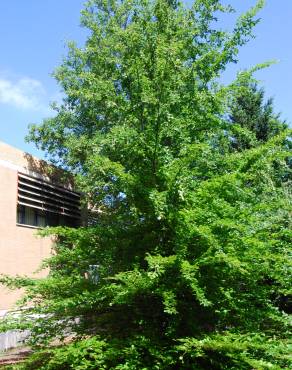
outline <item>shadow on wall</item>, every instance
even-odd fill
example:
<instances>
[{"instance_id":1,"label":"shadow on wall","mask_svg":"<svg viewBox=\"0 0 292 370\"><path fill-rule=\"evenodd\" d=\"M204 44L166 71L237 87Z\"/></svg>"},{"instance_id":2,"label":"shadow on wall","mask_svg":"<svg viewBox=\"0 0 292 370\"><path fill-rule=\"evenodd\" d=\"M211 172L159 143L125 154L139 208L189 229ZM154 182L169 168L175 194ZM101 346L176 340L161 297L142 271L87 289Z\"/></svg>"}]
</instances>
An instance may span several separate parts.
<instances>
[{"instance_id":1,"label":"shadow on wall","mask_svg":"<svg viewBox=\"0 0 292 370\"><path fill-rule=\"evenodd\" d=\"M26 162L26 168L32 176L41 175L45 181L58 187L61 187L76 193L81 197L80 202L80 220L81 224L78 226L87 226L89 217L88 214L88 206L83 195L76 190L75 188L73 175L69 172L65 170L59 168L43 160L37 158L28 153L24 153L23 156Z\"/></svg>"},{"instance_id":2,"label":"shadow on wall","mask_svg":"<svg viewBox=\"0 0 292 370\"><path fill-rule=\"evenodd\" d=\"M63 187L73 190L74 184L73 176L67 171L61 169L43 160L38 159L30 154L28 153L24 153L24 157L27 163L27 170L30 172L34 172L41 175L45 177L47 181L57 185L61 185Z\"/></svg>"}]
</instances>

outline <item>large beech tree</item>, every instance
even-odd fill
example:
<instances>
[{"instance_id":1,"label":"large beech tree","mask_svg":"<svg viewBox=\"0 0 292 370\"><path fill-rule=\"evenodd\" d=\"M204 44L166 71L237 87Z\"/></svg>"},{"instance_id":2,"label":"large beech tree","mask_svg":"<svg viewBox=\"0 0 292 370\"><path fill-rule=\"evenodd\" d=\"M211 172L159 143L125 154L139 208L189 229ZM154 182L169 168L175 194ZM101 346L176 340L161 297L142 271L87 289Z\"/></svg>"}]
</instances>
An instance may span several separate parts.
<instances>
[{"instance_id":1,"label":"large beech tree","mask_svg":"<svg viewBox=\"0 0 292 370\"><path fill-rule=\"evenodd\" d=\"M158 0L90 0L82 13L82 24L90 30L84 49L70 43L68 56L54 74L64 93L63 103L55 106L56 116L30 128L30 139L47 152L52 160L75 174L77 183L91 209L90 226L76 229L56 228L43 231L57 236L55 254L43 264L51 269L46 279L1 278L7 285L25 287L27 295L22 304L33 302L24 313L19 327L30 326L32 333L32 342L44 346L24 367L31 369L284 369L290 366L288 324L291 260L289 256L289 201L288 131L282 130L264 140L234 152L230 147L230 140L234 135L234 127L228 118L230 101L235 97L242 79L252 75L245 71L230 87L219 84L221 73L237 59L239 48L248 41L257 22L257 13L263 5L262 0L238 19L232 32L224 32L215 18L232 10L217 0L196 0L188 6L176 1ZM71 343L58 347L50 347L51 340L68 336L75 336Z\"/></svg>"}]
</instances>

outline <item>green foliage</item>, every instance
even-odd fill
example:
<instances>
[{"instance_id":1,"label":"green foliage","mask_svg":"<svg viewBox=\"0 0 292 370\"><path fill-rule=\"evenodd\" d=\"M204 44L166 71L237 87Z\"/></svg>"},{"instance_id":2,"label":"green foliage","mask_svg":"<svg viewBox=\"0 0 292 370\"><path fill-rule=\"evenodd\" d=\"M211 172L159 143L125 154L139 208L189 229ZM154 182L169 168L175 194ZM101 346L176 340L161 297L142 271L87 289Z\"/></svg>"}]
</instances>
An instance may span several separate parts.
<instances>
[{"instance_id":1,"label":"green foliage","mask_svg":"<svg viewBox=\"0 0 292 370\"><path fill-rule=\"evenodd\" d=\"M196 0L191 7L164 0L127 0L122 2L91 0L83 12L83 23L91 32L83 50L71 43L69 54L55 75L66 95L62 104L56 107L56 116L31 129L30 138L55 160L76 174L77 181L96 217L91 226L77 229L61 228L46 229L42 233L56 235L56 253L43 264L51 270L46 279L8 279L3 277L2 282L25 287L27 294L22 303L34 302L24 311L22 321L32 330L31 343L42 348L22 368L31 369L285 369L292 365L289 355L289 298L291 294L291 258L289 229L291 225L291 196L289 192L289 132L272 112L272 103L263 104L263 93L253 85L252 73L244 73L229 87L220 86L218 79L229 63L236 60L238 50L251 36L262 1L240 18L230 35L216 26L217 13L232 11L215 0ZM49 347L56 338L64 340L70 334L71 342L59 347ZM230 142L234 136L240 145L233 151ZM254 108L255 114L247 115L244 104Z\"/></svg>"},{"instance_id":2,"label":"green foliage","mask_svg":"<svg viewBox=\"0 0 292 370\"><path fill-rule=\"evenodd\" d=\"M252 76L252 72L260 68L264 68L271 63L259 65L258 68L254 68L250 71L240 73L236 81L232 84L231 95L229 106L229 118L230 126L229 130L231 143L231 147L236 150L242 150L254 147L266 142L271 138L284 131L288 127L286 123L280 120L280 115L273 112L273 99L269 99L264 103L264 90L258 88L257 82Z\"/></svg>"}]
</instances>

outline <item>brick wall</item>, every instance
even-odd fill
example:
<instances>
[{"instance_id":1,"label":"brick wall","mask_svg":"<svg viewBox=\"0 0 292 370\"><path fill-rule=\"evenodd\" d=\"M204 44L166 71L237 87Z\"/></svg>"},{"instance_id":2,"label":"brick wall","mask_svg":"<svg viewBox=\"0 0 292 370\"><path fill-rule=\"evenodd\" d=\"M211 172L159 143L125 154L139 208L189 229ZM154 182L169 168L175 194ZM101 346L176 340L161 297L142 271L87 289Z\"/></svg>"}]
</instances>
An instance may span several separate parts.
<instances>
[{"instance_id":1,"label":"brick wall","mask_svg":"<svg viewBox=\"0 0 292 370\"><path fill-rule=\"evenodd\" d=\"M16 225L17 209L17 171L21 171L33 175L46 176L47 179L53 173L38 173L37 170L43 170L50 167L46 163L3 143L0 143L0 274L38 276L43 276L48 272L44 271L35 275L33 274L37 269L44 258L50 255L52 244L51 238L41 238L36 236L37 229L32 227L20 226ZM12 309L17 299L21 297L22 291L12 292L0 285L0 311L5 310Z\"/></svg>"}]
</instances>

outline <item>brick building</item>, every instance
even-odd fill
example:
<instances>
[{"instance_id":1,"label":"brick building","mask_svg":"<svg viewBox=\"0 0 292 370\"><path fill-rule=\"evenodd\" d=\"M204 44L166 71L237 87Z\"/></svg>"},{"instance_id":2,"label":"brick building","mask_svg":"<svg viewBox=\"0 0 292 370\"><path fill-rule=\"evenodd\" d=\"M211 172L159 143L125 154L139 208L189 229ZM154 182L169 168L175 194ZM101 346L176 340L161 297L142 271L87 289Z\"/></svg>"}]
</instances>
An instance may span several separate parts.
<instances>
[{"instance_id":1,"label":"brick building","mask_svg":"<svg viewBox=\"0 0 292 370\"><path fill-rule=\"evenodd\" d=\"M0 274L36 276L42 276L48 272L35 273L43 259L51 254L52 241L49 237L41 238L36 235L38 229L47 226L65 225L70 226L78 226L81 220L80 209L80 194L72 190L72 182L65 176L63 172L32 156L8 145L0 142ZM16 301L21 295L21 291L13 292L0 285L0 316L13 307Z\"/></svg>"}]
</instances>

